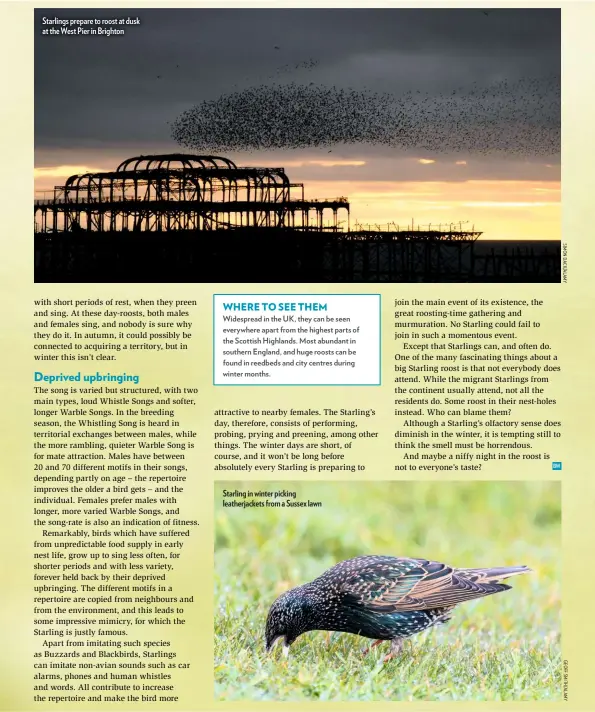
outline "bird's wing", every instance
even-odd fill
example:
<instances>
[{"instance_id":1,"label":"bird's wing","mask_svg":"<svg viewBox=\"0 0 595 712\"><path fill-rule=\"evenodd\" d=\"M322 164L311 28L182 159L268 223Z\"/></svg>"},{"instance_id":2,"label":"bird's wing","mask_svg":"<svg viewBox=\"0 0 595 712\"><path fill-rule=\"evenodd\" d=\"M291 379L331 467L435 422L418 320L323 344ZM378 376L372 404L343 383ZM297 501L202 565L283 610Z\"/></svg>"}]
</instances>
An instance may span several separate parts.
<instances>
[{"instance_id":1,"label":"bird's wing","mask_svg":"<svg viewBox=\"0 0 595 712\"><path fill-rule=\"evenodd\" d=\"M419 559L395 559L395 563L380 563L368 565L344 581L342 588L344 595L354 603L379 613L386 613L409 610L423 610L452 607L464 601L492 594L510 588L504 584L474 582L465 578L450 566L437 562Z\"/></svg>"},{"instance_id":2,"label":"bird's wing","mask_svg":"<svg viewBox=\"0 0 595 712\"><path fill-rule=\"evenodd\" d=\"M472 582L481 584L490 583L496 583L504 579L531 572L531 569L524 565L522 566L498 567L475 569L456 569L454 573Z\"/></svg>"}]
</instances>

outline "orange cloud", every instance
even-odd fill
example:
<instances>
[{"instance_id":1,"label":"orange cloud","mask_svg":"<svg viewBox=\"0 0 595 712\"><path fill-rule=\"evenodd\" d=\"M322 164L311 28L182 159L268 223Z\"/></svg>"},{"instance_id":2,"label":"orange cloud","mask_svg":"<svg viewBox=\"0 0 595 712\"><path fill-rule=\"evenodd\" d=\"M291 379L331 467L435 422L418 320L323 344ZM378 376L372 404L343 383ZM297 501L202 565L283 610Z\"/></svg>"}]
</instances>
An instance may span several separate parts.
<instances>
[{"instance_id":1,"label":"orange cloud","mask_svg":"<svg viewBox=\"0 0 595 712\"><path fill-rule=\"evenodd\" d=\"M366 165L366 161L359 161L355 160L351 161L347 160L343 161L339 160L335 161L329 160L312 160L307 162L308 165L313 165L325 167L346 166L362 166Z\"/></svg>"},{"instance_id":2,"label":"orange cloud","mask_svg":"<svg viewBox=\"0 0 595 712\"><path fill-rule=\"evenodd\" d=\"M518 202L496 201L472 201L470 202L465 202L459 203L460 206L465 207L475 207L506 208L526 208L528 207L533 208L553 205L551 202Z\"/></svg>"},{"instance_id":3,"label":"orange cloud","mask_svg":"<svg viewBox=\"0 0 595 712\"><path fill-rule=\"evenodd\" d=\"M343 195L349 198L351 209L350 217L351 223L378 225L397 224L405 227L414 219L416 225L436 227L462 223L463 227L474 227L483 233L480 239L501 240L561 240L560 182L544 181L497 180L447 181L318 181L306 182L306 196L323 198Z\"/></svg>"},{"instance_id":4,"label":"orange cloud","mask_svg":"<svg viewBox=\"0 0 595 712\"><path fill-rule=\"evenodd\" d=\"M366 165L366 161L360 160L345 160L337 159L315 160L293 161L287 161L280 159L281 160L270 162L271 161L265 162L259 161L259 165L266 167L275 167L282 166L285 168L298 168L307 166L332 167L350 166L357 167Z\"/></svg>"},{"instance_id":5,"label":"orange cloud","mask_svg":"<svg viewBox=\"0 0 595 712\"><path fill-rule=\"evenodd\" d=\"M34 178L46 178L50 177L55 178L67 178L73 175L101 172L105 171L105 169L80 165L61 165L57 166L34 168Z\"/></svg>"}]
</instances>

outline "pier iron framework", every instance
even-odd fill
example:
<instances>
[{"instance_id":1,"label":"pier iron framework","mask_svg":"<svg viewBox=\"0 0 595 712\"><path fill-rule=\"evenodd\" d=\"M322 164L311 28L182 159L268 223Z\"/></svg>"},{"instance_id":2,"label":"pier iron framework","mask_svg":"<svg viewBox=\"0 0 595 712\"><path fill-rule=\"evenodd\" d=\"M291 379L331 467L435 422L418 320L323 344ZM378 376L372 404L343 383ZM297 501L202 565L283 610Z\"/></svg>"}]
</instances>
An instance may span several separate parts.
<instances>
[{"instance_id":1,"label":"pier iron framework","mask_svg":"<svg viewBox=\"0 0 595 712\"><path fill-rule=\"evenodd\" d=\"M511 247L494 244L489 253L486 242L476 243L481 232L458 225L418 226L366 226L350 223L350 205L346 196L328 200L306 199L303 184L291 182L283 167L241 167L224 157L176 153L133 157L123 161L114 171L73 175L47 197L34 200L36 281L284 281L288 282L517 281L560 281L560 247Z\"/></svg>"},{"instance_id":2,"label":"pier iron framework","mask_svg":"<svg viewBox=\"0 0 595 712\"><path fill-rule=\"evenodd\" d=\"M343 197L330 200L305 200L303 183L291 183L283 168L260 167L239 167L228 158L182 154L137 156L123 161L115 171L72 175L63 186L55 187L52 197L35 200L35 231L43 233L70 232L146 232L201 231L240 228L284 228L322 232L339 230L345 222L349 230L349 201ZM345 219L340 221L340 211Z\"/></svg>"}]
</instances>

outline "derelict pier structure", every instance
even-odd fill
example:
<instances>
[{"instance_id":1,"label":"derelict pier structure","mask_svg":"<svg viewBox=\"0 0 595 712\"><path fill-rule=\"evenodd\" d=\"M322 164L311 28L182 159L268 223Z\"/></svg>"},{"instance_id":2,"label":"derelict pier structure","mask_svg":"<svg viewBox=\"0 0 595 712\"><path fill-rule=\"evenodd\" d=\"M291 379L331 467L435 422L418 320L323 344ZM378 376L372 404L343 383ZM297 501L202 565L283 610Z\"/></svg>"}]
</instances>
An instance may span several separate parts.
<instances>
[{"instance_id":1,"label":"derelict pier structure","mask_svg":"<svg viewBox=\"0 0 595 712\"><path fill-rule=\"evenodd\" d=\"M229 158L172 154L130 158L123 162L112 172L70 176L64 186L56 187L52 199L35 201L39 232L125 232L204 231L247 227L256 228L285 228L322 231L338 229L339 210L349 213L349 204L346 198L322 201L304 200L304 184L292 184L282 168L237 167Z\"/></svg>"},{"instance_id":2,"label":"derelict pier structure","mask_svg":"<svg viewBox=\"0 0 595 712\"><path fill-rule=\"evenodd\" d=\"M305 199L302 183L292 183L283 168L239 167L228 158L182 154L138 156L124 161L113 171L70 176L63 186L57 186L50 197L35 200L35 281L140 282L322 282L490 281L490 269L484 259L483 279L473 278L477 267L474 243L481 233L448 227L435 229L404 228L350 229L350 205L346 196L327 200ZM549 263L507 261L508 280L494 274L494 281L560 281L556 280Z\"/></svg>"}]
</instances>

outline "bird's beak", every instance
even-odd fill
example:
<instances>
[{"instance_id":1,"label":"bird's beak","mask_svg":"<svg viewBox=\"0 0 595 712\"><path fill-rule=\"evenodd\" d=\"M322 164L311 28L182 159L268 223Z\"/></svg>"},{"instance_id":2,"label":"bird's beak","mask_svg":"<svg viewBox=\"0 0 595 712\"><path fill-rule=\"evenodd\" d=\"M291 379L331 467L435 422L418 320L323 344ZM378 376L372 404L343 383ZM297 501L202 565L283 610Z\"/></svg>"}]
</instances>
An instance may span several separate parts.
<instances>
[{"instance_id":1,"label":"bird's beak","mask_svg":"<svg viewBox=\"0 0 595 712\"><path fill-rule=\"evenodd\" d=\"M276 636L271 642L266 644L266 653L270 653L273 649L277 643L283 636Z\"/></svg>"},{"instance_id":2,"label":"bird's beak","mask_svg":"<svg viewBox=\"0 0 595 712\"><path fill-rule=\"evenodd\" d=\"M279 641L283 639L283 653L286 658L289 652L289 647L286 643L285 636L281 635L271 641L271 643L266 646L266 653L270 653Z\"/></svg>"}]
</instances>

